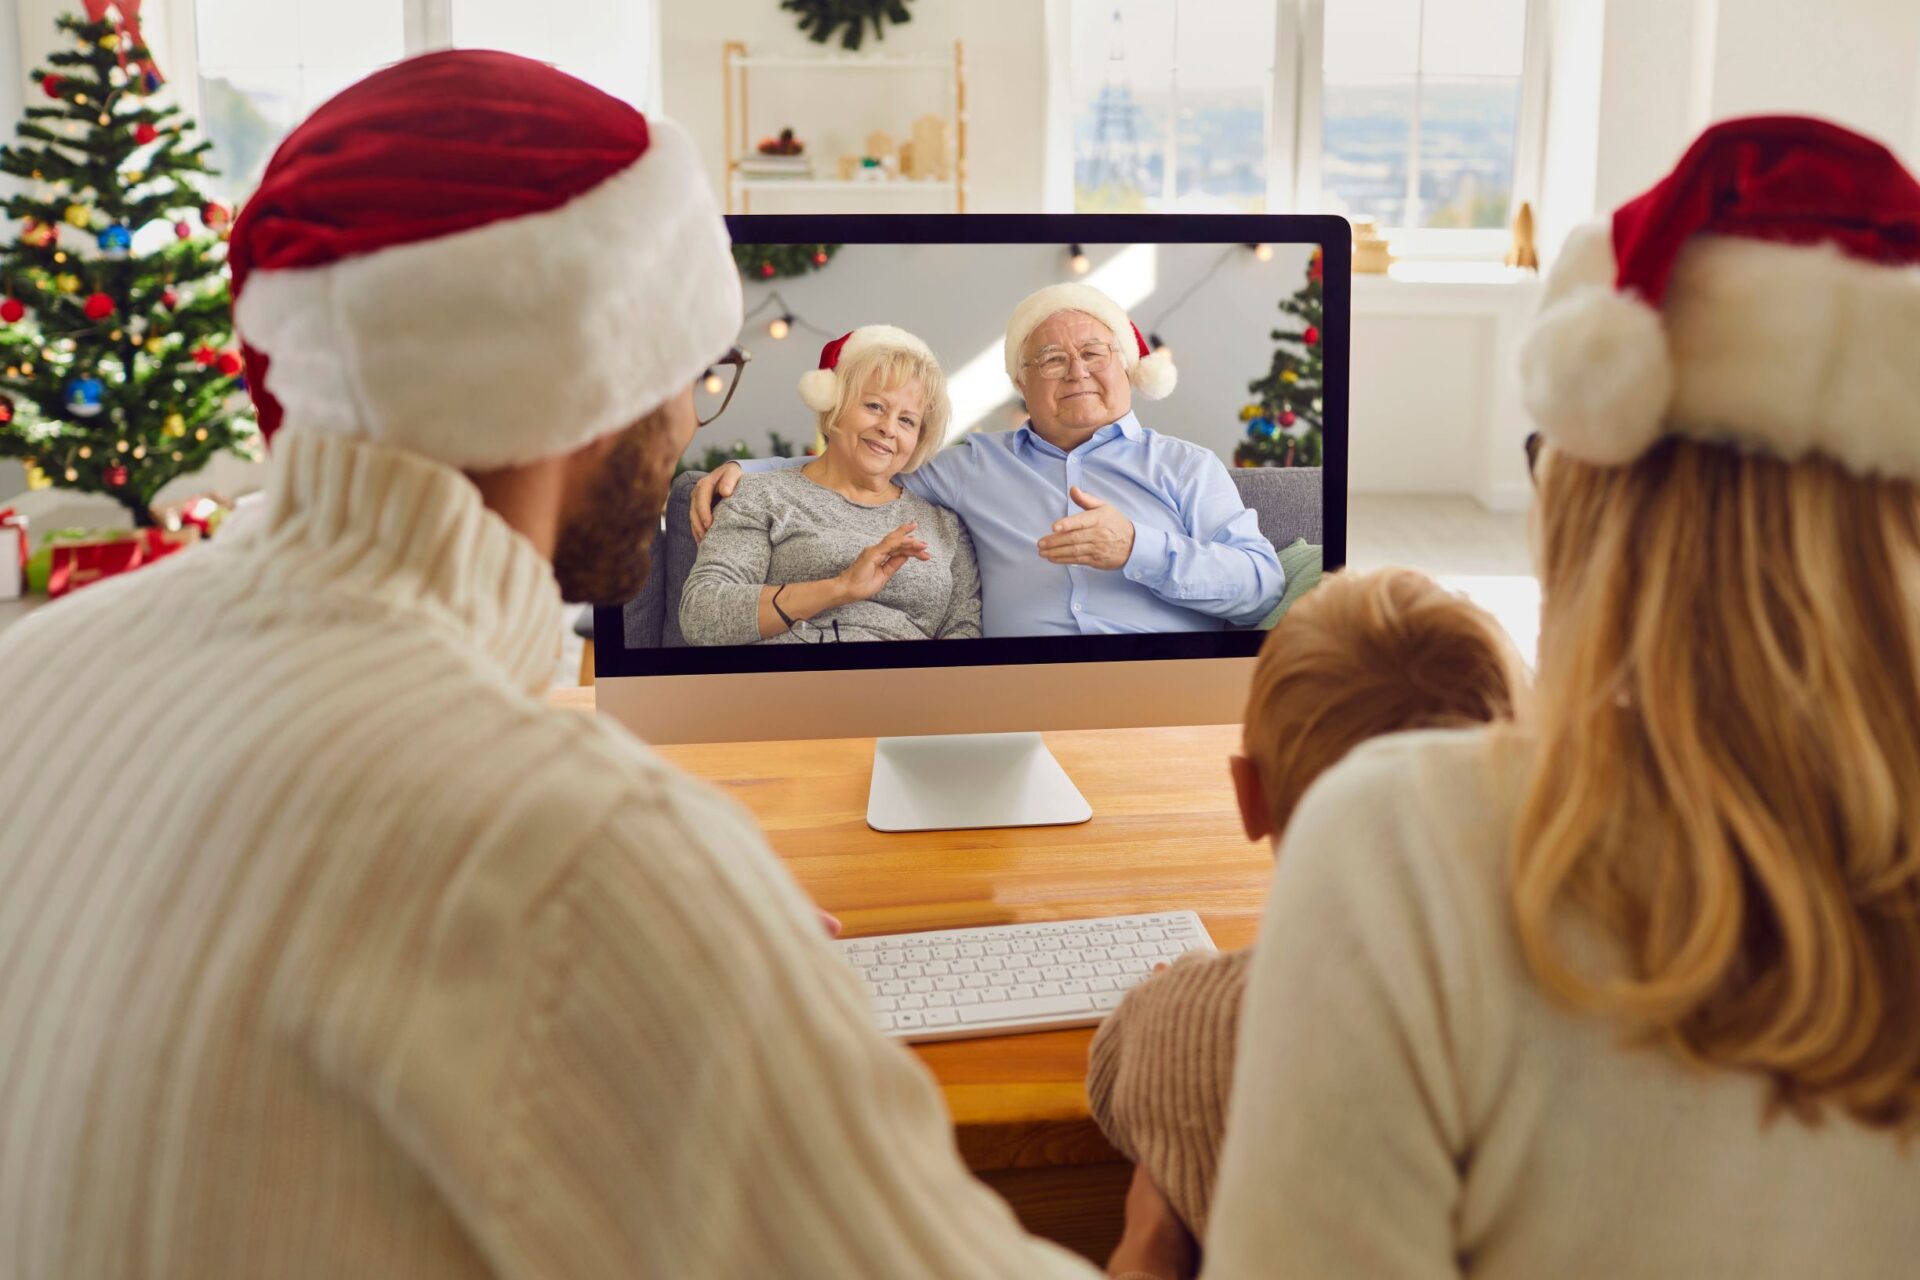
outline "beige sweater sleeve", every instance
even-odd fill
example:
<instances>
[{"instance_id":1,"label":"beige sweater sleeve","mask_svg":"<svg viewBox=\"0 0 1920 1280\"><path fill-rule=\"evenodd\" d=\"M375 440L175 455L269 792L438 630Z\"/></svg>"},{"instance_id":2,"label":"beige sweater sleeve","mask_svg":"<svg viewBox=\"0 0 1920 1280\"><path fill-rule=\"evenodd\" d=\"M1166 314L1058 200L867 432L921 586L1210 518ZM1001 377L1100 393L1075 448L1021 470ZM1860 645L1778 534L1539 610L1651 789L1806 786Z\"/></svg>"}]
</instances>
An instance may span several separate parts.
<instances>
[{"instance_id":1,"label":"beige sweater sleeve","mask_svg":"<svg viewBox=\"0 0 1920 1280\"><path fill-rule=\"evenodd\" d=\"M1087 1085L1093 1116L1111 1142L1127 1157L1144 1168L1194 1235L1203 1239L1224 1130L1241 1000L1249 970L1249 951L1187 956L1135 989L1101 1027L1092 1044Z\"/></svg>"}]
</instances>

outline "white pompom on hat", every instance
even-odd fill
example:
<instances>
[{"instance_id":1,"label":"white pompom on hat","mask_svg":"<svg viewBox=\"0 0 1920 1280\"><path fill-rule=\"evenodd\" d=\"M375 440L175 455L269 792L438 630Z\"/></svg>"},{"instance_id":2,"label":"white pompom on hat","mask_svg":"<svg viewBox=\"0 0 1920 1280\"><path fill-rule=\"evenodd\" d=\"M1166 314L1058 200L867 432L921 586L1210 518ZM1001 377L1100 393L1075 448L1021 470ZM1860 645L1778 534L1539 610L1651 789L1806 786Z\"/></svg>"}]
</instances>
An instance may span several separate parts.
<instances>
[{"instance_id":1,"label":"white pompom on hat","mask_svg":"<svg viewBox=\"0 0 1920 1280\"><path fill-rule=\"evenodd\" d=\"M1705 130L1669 177L1604 221L1575 230L1549 275L1541 309L1519 352L1524 402L1549 443L1586 462L1610 466L1631 463L1663 436L1678 435L1760 450L1791 461L1819 451L1856 473L1920 478L1920 255L1920 186L1885 146L1829 123L1804 117L1758 117L1725 122Z\"/></svg>"},{"instance_id":2,"label":"white pompom on hat","mask_svg":"<svg viewBox=\"0 0 1920 1280\"><path fill-rule=\"evenodd\" d=\"M1124 367L1135 390L1149 400L1162 399L1175 389L1178 373L1169 354L1153 352L1120 304L1100 290L1086 284L1069 282L1050 286L1033 293L1018 304L1009 321L1004 348L1006 372L1018 387L1026 343L1034 330L1051 317L1064 312L1081 312L1091 316L1111 330L1120 348Z\"/></svg>"},{"instance_id":3,"label":"white pompom on hat","mask_svg":"<svg viewBox=\"0 0 1920 1280\"><path fill-rule=\"evenodd\" d=\"M829 413L837 403L836 370L841 362L875 349L899 349L937 363L927 343L908 331L890 325L868 325L853 330L827 343L822 349L818 367L803 374L799 381L800 396L808 408L818 413Z\"/></svg>"}]
</instances>

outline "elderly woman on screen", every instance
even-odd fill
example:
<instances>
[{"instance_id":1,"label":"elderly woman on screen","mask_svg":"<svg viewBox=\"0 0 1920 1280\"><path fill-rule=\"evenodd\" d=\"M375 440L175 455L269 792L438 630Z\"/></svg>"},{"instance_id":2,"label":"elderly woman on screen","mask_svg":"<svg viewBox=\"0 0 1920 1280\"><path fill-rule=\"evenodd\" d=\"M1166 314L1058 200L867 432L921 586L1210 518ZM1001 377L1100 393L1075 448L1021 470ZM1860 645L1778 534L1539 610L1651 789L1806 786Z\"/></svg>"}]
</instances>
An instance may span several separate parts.
<instances>
[{"instance_id":1,"label":"elderly woman on screen","mask_svg":"<svg viewBox=\"0 0 1920 1280\"><path fill-rule=\"evenodd\" d=\"M801 399L818 414L826 450L802 467L751 477L722 509L704 540L682 595L681 628L691 645L973 638L980 636L980 582L971 539L957 514L902 489L896 478L915 469L940 447L949 415L944 376L930 350L916 336L889 326L865 326L825 346L819 367L801 378Z\"/></svg>"}]
</instances>

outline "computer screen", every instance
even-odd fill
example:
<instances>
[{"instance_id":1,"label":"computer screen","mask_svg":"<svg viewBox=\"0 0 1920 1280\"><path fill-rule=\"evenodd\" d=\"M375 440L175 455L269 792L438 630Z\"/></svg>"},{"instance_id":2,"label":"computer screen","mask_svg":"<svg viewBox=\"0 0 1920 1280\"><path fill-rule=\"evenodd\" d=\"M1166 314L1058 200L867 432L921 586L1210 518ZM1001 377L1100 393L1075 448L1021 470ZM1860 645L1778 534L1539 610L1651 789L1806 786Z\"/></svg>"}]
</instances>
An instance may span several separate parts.
<instances>
[{"instance_id":1,"label":"computer screen","mask_svg":"<svg viewBox=\"0 0 1920 1280\"><path fill-rule=\"evenodd\" d=\"M730 217L747 309L737 345L751 357L742 367L718 362L694 395L703 416L726 404L681 461L641 596L595 615L597 674L614 677L1250 657L1304 586L1345 561L1349 227L1336 217L1200 216L971 217ZM691 527L696 483L717 463L735 458L746 468L702 538Z\"/></svg>"}]
</instances>

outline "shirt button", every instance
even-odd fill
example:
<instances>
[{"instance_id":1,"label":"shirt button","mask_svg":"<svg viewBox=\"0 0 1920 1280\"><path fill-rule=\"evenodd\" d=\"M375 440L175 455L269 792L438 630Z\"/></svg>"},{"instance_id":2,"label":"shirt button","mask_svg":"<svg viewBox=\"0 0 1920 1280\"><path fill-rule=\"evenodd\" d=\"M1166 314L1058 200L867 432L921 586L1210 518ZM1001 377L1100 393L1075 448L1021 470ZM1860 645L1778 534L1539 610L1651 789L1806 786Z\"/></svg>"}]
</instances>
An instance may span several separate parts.
<instances>
[{"instance_id":1,"label":"shirt button","mask_svg":"<svg viewBox=\"0 0 1920 1280\"><path fill-rule=\"evenodd\" d=\"M1075 613L1082 611L1082 605L1078 602L1074 602L1072 605L1072 609Z\"/></svg>"}]
</instances>

